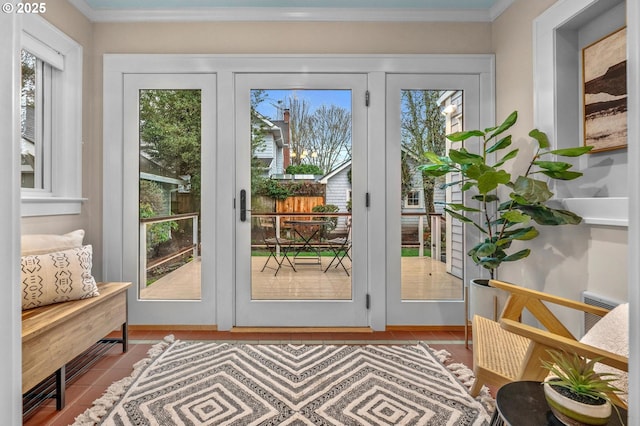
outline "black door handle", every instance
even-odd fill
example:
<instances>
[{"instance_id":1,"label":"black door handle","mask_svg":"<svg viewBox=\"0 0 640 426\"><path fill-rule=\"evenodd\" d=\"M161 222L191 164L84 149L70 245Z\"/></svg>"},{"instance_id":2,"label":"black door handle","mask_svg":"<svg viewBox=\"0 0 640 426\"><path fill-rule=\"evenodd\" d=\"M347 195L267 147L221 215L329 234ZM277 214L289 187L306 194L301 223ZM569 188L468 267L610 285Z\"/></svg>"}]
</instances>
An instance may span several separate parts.
<instances>
[{"instance_id":1,"label":"black door handle","mask_svg":"<svg viewBox=\"0 0 640 426\"><path fill-rule=\"evenodd\" d=\"M243 222L247 221L246 220L247 213L246 202L246 190L242 189L240 192L240 220Z\"/></svg>"}]
</instances>

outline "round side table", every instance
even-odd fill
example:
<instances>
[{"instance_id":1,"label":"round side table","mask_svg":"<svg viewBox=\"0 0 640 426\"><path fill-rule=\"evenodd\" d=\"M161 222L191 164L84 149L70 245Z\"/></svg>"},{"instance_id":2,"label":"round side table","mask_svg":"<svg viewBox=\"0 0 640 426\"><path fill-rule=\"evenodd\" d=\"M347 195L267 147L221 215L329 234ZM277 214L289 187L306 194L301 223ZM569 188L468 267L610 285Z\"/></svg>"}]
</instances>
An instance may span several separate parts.
<instances>
[{"instance_id":1,"label":"round side table","mask_svg":"<svg viewBox=\"0 0 640 426\"><path fill-rule=\"evenodd\" d=\"M528 381L516 381L503 386L498 391L496 397L496 410L491 421L492 426L506 425L509 426L564 426L551 412L545 398L543 388L540 382ZM620 422L617 414L615 410L608 424L614 426L623 426ZM627 411L621 408L618 408L623 419L627 419Z\"/></svg>"}]
</instances>

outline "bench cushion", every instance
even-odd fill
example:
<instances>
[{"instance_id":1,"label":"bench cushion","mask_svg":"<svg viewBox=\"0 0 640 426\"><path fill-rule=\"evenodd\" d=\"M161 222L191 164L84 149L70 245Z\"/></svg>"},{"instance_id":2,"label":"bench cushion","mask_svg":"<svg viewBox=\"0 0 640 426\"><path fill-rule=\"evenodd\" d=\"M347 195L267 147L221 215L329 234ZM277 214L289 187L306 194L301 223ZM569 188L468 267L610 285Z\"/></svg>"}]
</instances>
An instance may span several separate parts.
<instances>
[{"instance_id":1,"label":"bench cushion","mask_svg":"<svg viewBox=\"0 0 640 426\"><path fill-rule=\"evenodd\" d=\"M23 256L21 262L22 308L23 310L60 302L89 298L99 295L96 282L91 272L92 264L92 245L58 252L37 255Z\"/></svg>"}]
</instances>

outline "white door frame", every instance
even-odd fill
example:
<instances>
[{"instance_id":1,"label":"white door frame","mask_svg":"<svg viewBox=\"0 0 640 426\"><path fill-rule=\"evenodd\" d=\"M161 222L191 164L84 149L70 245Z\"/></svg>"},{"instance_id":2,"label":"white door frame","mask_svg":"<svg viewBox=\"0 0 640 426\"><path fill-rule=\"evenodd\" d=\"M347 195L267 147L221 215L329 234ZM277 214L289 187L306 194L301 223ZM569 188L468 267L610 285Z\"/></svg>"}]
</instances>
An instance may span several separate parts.
<instances>
[{"instance_id":1,"label":"white door frame","mask_svg":"<svg viewBox=\"0 0 640 426\"><path fill-rule=\"evenodd\" d=\"M387 275L387 242L385 232L387 206L385 156L385 90L387 73L464 73L480 75L482 122L495 122L494 56L490 54L448 55L366 55L285 55L145 54L104 54L103 59L104 68L103 105L103 172L104 176L103 207L103 280L124 281L122 252L123 248L122 171L122 85L123 73L215 73L217 82L217 141L228 141L217 143L215 160L204 160L215 162L212 196L216 211L215 226L202 240L213 241L213 247L203 247L203 253L208 250L213 260L202 265L202 273L212 277L216 303L211 309L211 324L216 324L219 331L233 328L234 310L234 225L236 217L233 205L235 194L235 184L229 185L229 177L234 175L234 144L228 142L235 140L233 123L234 117L234 74L239 72L320 73L367 73L371 101L368 111L368 147L369 171L367 191L370 195L367 240L375 243L370 244L367 261L371 304L369 312L369 326L375 330L384 330L386 326L386 286L394 277Z\"/></svg>"}]
</instances>

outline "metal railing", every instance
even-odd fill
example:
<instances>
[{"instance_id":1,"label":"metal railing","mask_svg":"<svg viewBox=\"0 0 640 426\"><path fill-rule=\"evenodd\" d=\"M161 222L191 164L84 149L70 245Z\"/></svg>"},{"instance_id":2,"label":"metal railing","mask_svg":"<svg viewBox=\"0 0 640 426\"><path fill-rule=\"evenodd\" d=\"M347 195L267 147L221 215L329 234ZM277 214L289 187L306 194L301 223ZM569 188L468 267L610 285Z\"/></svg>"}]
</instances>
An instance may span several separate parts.
<instances>
[{"instance_id":1,"label":"metal railing","mask_svg":"<svg viewBox=\"0 0 640 426\"><path fill-rule=\"evenodd\" d=\"M442 224L444 216L438 213L402 213L401 217L418 217L417 227L418 241L418 257L424 257L425 253L425 247L429 244L425 240L423 231L426 219L430 221L431 241L431 258L441 260L442 248L440 238L442 231ZM275 217L275 232L278 237L281 237L281 229L282 231L281 218L284 217L351 217L351 213L329 212L294 212L262 213L252 212L252 218L268 218Z\"/></svg>"},{"instance_id":2,"label":"metal railing","mask_svg":"<svg viewBox=\"0 0 640 426\"><path fill-rule=\"evenodd\" d=\"M198 257L199 239L199 233L198 229L199 225L199 213L186 213L176 215L147 218L143 218L139 220L139 289L141 290L147 287L147 274L150 269L157 267L179 257L187 253L192 252L194 260ZM182 247L166 256L148 262L147 249L147 238L148 226L155 224L161 223L182 221L183 220L192 220L192 244L188 246Z\"/></svg>"}]
</instances>

